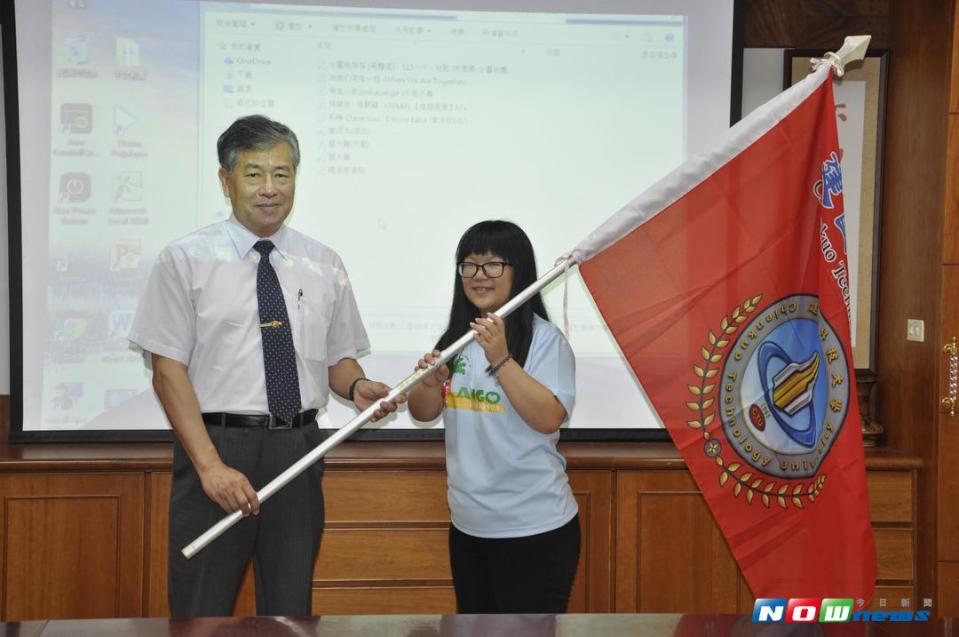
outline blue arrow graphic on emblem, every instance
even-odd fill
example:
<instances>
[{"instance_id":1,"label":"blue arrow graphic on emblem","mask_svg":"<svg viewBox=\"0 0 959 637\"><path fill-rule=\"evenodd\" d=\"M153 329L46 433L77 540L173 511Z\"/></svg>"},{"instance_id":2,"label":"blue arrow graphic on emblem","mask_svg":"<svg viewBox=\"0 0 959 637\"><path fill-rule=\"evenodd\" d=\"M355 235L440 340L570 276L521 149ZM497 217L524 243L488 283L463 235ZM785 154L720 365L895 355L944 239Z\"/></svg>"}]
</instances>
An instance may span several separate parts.
<instances>
[{"instance_id":1,"label":"blue arrow graphic on emblem","mask_svg":"<svg viewBox=\"0 0 959 637\"><path fill-rule=\"evenodd\" d=\"M815 352L804 362L792 361L786 353L778 344L768 341L761 344L758 351L759 359L759 374L765 399L770 406L772 414L785 433L794 441L807 448L813 448L816 438L816 421L813 394L820 366L819 354ZM770 364L774 361L782 361L783 367L770 380Z\"/></svg>"}]
</instances>

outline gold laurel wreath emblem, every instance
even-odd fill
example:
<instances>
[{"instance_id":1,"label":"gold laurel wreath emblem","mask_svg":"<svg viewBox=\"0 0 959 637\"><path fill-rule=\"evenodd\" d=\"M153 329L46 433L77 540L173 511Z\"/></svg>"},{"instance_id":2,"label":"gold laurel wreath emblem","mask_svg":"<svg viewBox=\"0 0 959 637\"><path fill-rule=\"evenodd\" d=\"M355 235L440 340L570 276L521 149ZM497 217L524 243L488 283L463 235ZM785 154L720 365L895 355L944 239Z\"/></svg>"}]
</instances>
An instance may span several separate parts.
<instances>
[{"instance_id":1,"label":"gold laurel wreath emblem","mask_svg":"<svg viewBox=\"0 0 959 637\"><path fill-rule=\"evenodd\" d=\"M762 293L746 300L720 321L719 337L711 330L707 330L708 344L701 347L701 354L705 365L692 365L698 384L686 385L694 399L686 403L687 407L698 414L697 419L687 421L688 426L701 432L704 440L703 453L708 457L713 457L720 469L719 482L720 486L733 485L732 494L737 498L745 490L745 502L750 505L758 494L764 507L769 508L774 497L779 507L786 510L791 503L795 508L805 509L804 500L812 503L821 492L826 479L825 473L815 476L811 482L798 483L790 481L782 483L762 477L755 478L752 471L739 472L743 465L739 462L728 464L722 454L722 444L711 435L709 428L716 421L717 409L715 398L710 396L715 390L717 382L712 380L720 374L719 365L730 342L730 338L756 309ZM713 431L721 425L715 424Z\"/></svg>"}]
</instances>

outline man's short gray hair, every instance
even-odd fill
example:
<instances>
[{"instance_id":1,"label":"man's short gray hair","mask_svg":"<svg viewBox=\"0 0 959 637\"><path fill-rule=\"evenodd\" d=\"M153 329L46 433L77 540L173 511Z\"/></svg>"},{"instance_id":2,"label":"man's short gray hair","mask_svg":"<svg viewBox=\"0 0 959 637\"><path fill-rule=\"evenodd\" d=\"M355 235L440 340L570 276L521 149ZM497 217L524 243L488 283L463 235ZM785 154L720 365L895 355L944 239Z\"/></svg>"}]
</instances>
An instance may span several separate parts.
<instances>
[{"instance_id":1,"label":"man's short gray hair","mask_svg":"<svg viewBox=\"0 0 959 637\"><path fill-rule=\"evenodd\" d=\"M239 153L246 150L265 150L274 146L279 143L284 142L289 145L294 171L298 167L300 156L298 139L291 129L262 115L251 115L237 119L220 136L217 142L217 149L219 162L222 168L228 172L232 172L237 161Z\"/></svg>"}]
</instances>

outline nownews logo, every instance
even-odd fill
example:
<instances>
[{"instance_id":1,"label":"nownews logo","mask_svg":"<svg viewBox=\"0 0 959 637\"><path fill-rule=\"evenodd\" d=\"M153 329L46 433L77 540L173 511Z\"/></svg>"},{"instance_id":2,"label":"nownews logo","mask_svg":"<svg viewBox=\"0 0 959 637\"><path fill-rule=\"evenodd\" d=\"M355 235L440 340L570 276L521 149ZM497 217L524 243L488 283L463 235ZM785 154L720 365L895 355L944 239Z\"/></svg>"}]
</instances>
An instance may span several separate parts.
<instances>
[{"instance_id":1,"label":"nownews logo","mask_svg":"<svg viewBox=\"0 0 959 637\"><path fill-rule=\"evenodd\" d=\"M858 622L923 622L929 620L932 611L926 609L914 611L908 609L898 610L857 610L854 599L817 598L799 598L783 599L761 598L756 600L752 617L752 622L827 623ZM860 607L865 604L861 602Z\"/></svg>"}]
</instances>

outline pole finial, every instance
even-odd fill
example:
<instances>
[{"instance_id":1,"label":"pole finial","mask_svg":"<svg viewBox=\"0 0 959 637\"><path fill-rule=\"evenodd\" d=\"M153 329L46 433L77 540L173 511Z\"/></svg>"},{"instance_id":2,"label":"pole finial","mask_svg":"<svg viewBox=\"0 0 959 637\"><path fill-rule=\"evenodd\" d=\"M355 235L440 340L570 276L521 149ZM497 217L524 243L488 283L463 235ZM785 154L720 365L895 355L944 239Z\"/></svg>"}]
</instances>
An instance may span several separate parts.
<instances>
[{"instance_id":1,"label":"pole finial","mask_svg":"<svg viewBox=\"0 0 959 637\"><path fill-rule=\"evenodd\" d=\"M838 52L826 52L822 59L815 58L811 60L814 70L823 64L829 64L834 67L835 71L837 77L843 77L845 66L849 63L863 59L871 38L868 34L859 36L847 36Z\"/></svg>"}]
</instances>

